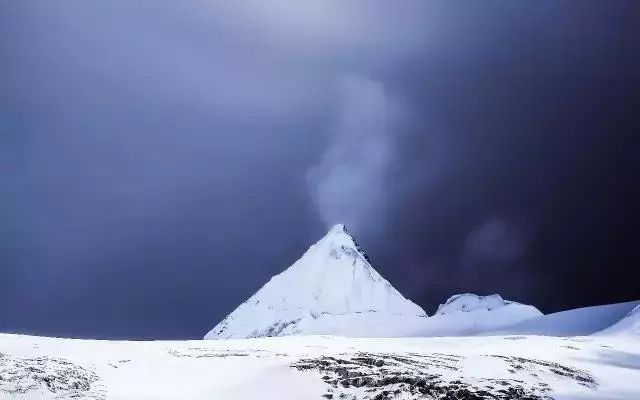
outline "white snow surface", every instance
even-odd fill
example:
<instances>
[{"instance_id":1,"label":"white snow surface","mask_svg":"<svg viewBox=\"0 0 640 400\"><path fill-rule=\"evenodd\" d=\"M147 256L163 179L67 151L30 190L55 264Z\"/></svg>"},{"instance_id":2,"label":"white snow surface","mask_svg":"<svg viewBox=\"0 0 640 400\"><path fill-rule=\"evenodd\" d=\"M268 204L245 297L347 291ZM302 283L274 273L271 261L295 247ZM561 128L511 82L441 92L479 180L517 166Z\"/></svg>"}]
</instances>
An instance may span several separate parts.
<instances>
[{"instance_id":1,"label":"white snow surface","mask_svg":"<svg viewBox=\"0 0 640 400\"><path fill-rule=\"evenodd\" d=\"M394 336L401 335L421 323L427 316L423 309L402 296L391 284L377 273L370 264L365 254L358 246L343 225L336 225L319 241L308 249L300 259L285 271L275 276L257 292L230 314L206 335L204 339L244 338L301 334L327 334L351 336Z\"/></svg>"},{"instance_id":2,"label":"white snow surface","mask_svg":"<svg viewBox=\"0 0 640 400\"><path fill-rule=\"evenodd\" d=\"M519 322L529 320L543 315L538 309L533 306L503 299L497 294L486 296L481 296L474 294L467 293L453 296L444 303L440 305L436 314L420 326L419 331L413 332L413 336L451 336L472 335L507 327Z\"/></svg>"},{"instance_id":3,"label":"white snow surface","mask_svg":"<svg viewBox=\"0 0 640 400\"><path fill-rule=\"evenodd\" d=\"M599 333L604 335L608 334L629 335L640 336L640 305L638 305L630 311L624 318L615 324Z\"/></svg>"},{"instance_id":4,"label":"white snow surface","mask_svg":"<svg viewBox=\"0 0 640 400\"><path fill-rule=\"evenodd\" d=\"M580 336L590 335L608 328L620 321L637 306L640 305L640 301L629 302L579 308L550 314L520 322L489 333L490 334L536 335L563 336Z\"/></svg>"},{"instance_id":5,"label":"white snow surface","mask_svg":"<svg viewBox=\"0 0 640 400\"><path fill-rule=\"evenodd\" d=\"M392 390L400 386L391 384L367 392L353 385L332 387L323 379L324 375L337 376L332 372L296 369L295 365L312 360L350 360L364 356L386 360L383 366L360 365L359 369L388 380L392 371L402 371L403 376L437 376L438 386L454 381L486 389L492 393L509 385L540 391L540 398L582 400L599 399L640 400L640 340L626 336L601 336L565 338L534 336L511 336L440 338L386 338L376 339L332 337L328 336L261 338L237 340L136 342L59 339L0 334L0 399L23 400L75 399L80 400L212 400L321 400L328 394L353 400L362 400L383 390ZM404 393L393 399L419 399L424 397Z\"/></svg>"},{"instance_id":6,"label":"white snow surface","mask_svg":"<svg viewBox=\"0 0 640 400\"><path fill-rule=\"evenodd\" d=\"M523 306L522 304L502 299L500 295L496 294L484 296L468 293L451 296L445 303L440 305L435 315L442 315L457 312L470 312L478 310L483 310L490 311L505 307L512 305L518 305ZM543 314L536 309L535 317ZM527 307L536 308L531 306L524 306Z\"/></svg>"}]
</instances>

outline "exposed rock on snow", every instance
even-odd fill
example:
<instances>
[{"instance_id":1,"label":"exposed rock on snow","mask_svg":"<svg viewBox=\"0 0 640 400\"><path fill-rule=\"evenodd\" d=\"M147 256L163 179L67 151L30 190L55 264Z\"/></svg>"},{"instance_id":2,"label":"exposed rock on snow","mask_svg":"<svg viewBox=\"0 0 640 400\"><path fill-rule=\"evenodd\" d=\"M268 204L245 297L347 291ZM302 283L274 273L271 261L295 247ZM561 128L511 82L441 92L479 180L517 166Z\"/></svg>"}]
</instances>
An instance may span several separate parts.
<instances>
[{"instance_id":1,"label":"exposed rock on snow","mask_svg":"<svg viewBox=\"0 0 640 400\"><path fill-rule=\"evenodd\" d=\"M105 398L105 391L97 374L83 367L64 359L48 357L18 357L0 353L0 397L9 396L9 398L16 398L20 395L30 398L47 399L64 399L79 398L89 400L101 400Z\"/></svg>"},{"instance_id":2,"label":"exposed rock on snow","mask_svg":"<svg viewBox=\"0 0 640 400\"><path fill-rule=\"evenodd\" d=\"M543 379L560 380L565 384L583 386L594 390L598 386L594 378L589 372L553 362L519 357L509 357L501 355L486 355L482 361L504 371L505 379L482 378L480 370L472 381L460 373L465 358L454 354L433 353L429 354L409 353L403 354L369 353L358 353L339 357L325 356L313 359L303 359L291 366L302 371L317 371L327 385L327 393L323 395L326 399L368 399L381 400L426 398L430 399L507 400L538 400L549 399L550 386ZM491 364L490 359L498 361Z\"/></svg>"},{"instance_id":3,"label":"exposed rock on snow","mask_svg":"<svg viewBox=\"0 0 640 400\"><path fill-rule=\"evenodd\" d=\"M391 400L463 400L639 399L640 361L640 343L635 336L608 336L565 338L537 336L430 338L351 338L331 336L296 336L239 340L133 342L59 339L0 334L0 399L25 400L152 400L209 400L213 399L236 400Z\"/></svg>"},{"instance_id":4,"label":"exposed rock on snow","mask_svg":"<svg viewBox=\"0 0 640 400\"><path fill-rule=\"evenodd\" d=\"M291 267L274 277L249 299L229 315L206 335L205 339L242 338L304 334L327 334L351 336L398 336L415 329L427 316L421 308L405 298L374 270L366 255L343 225L336 225L318 242L314 245Z\"/></svg>"}]
</instances>

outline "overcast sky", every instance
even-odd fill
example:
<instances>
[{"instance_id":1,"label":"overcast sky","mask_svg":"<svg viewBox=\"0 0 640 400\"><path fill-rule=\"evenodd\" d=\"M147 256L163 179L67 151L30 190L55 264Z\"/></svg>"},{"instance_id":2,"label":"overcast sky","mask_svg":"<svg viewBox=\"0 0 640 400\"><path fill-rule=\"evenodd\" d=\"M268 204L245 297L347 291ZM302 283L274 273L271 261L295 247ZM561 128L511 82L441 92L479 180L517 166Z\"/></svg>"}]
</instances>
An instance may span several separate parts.
<instances>
[{"instance_id":1,"label":"overcast sky","mask_svg":"<svg viewBox=\"0 0 640 400\"><path fill-rule=\"evenodd\" d=\"M334 223L345 223L370 256L376 269L404 294L431 313L450 296L459 292L498 293L509 299L534 304L545 312L589 305L640 299L638 250L640 214L640 51L637 1L426 2L422 1L168 1L164 0L31 2L8 0L0 4L0 331L101 338L199 338L272 276L289 266Z\"/></svg>"}]
</instances>

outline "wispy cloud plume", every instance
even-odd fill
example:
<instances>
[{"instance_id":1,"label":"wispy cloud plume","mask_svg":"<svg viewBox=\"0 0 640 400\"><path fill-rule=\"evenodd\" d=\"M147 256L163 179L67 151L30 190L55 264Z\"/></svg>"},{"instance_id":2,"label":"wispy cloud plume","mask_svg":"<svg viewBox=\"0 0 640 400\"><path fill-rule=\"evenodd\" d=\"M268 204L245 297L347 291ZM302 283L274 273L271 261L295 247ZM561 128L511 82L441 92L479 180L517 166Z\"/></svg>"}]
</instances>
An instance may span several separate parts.
<instances>
[{"instance_id":1,"label":"wispy cloud plume","mask_svg":"<svg viewBox=\"0 0 640 400\"><path fill-rule=\"evenodd\" d=\"M383 208L388 190L387 173L394 160L394 132L397 128L401 109L398 101L390 97L381 83L359 76L349 76L340 81L336 112L332 127L329 144L319 163L308 172L309 191L321 217L327 226L337 223L344 223L356 229L360 228L368 221L375 220L376 212Z\"/></svg>"}]
</instances>

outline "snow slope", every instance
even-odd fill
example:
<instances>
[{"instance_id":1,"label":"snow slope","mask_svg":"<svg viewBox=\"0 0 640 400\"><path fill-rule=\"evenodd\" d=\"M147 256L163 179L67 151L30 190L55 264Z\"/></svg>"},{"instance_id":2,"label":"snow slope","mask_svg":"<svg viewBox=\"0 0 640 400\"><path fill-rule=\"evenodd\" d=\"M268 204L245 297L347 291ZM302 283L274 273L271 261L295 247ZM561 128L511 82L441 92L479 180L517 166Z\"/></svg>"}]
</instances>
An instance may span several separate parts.
<instances>
[{"instance_id":1,"label":"snow slope","mask_svg":"<svg viewBox=\"0 0 640 400\"><path fill-rule=\"evenodd\" d=\"M0 334L0 399L23 400L173 400L177 399L200 400L316 400L415 399L590 400L596 399L637 400L640 394L640 340L618 335L568 338L530 336L435 338L346 338L322 336L306 337L297 336L235 340L151 342L123 342L58 339Z\"/></svg>"},{"instance_id":2,"label":"snow slope","mask_svg":"<svg viewBox=\"0 0 640 400\"><path fill-rule=\"evenodd\" d=\"M440 305L435 315L430 318L421 326L419 331L414 332L414 336L450 336L471 335L510 326L516 323L538 317L543 315L538 309L533 306L502 299L500 295L496 294L487 296L480 296L468 293L453 296L444 303Z\"/></svg>"},{"instance_id":3,"label":"snow slope","mask_svg":"<svg viewBox=\"0 0 640 400\"><path fill-rule=\"evenodd\" d=\"M620 303L614 304L580 308L546 315L536 318L527 320L507 327L495 332L500 334L531 335L569 336L586 335L590 335L607 328L621 320L636 306L640 304L640 301Z\"/></svg>"},{"instance_id":4,"label":"snow slope","mask_svg":"<svg viewBox=\"0 0 640 400\"><path fill-rule=\"evenodd\" d=\"M624 318L615 324L608 328L598 333L599 334L604 334L633 335L640 336L640 305L637 305L634 309L629 312Z\"/></svg>"},{"instance_id":5,"label":"snow slope","mask_svg":"<svg viewBox=\"0 0 640 400\"><path fill-rule=\"evenodd\" d=\"M427 317L425 312L418 306L405 298L372 268L366 255L342 225L336 225L287 270L274 277L250 298L236 309L206 335L205 339L243 338L300 334L330 334L352 336L397 336L417 325Z\"/></svg>"}]
</instances>

